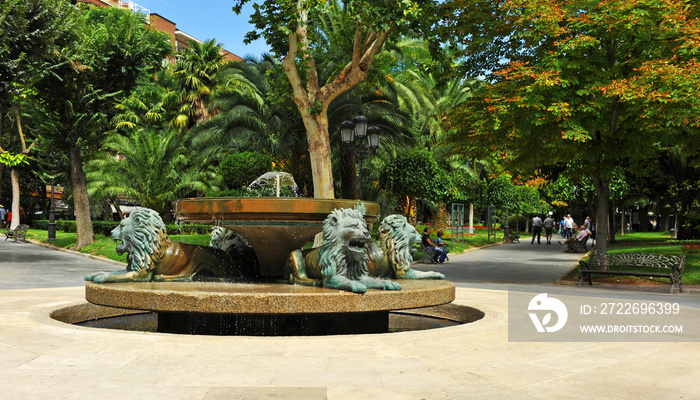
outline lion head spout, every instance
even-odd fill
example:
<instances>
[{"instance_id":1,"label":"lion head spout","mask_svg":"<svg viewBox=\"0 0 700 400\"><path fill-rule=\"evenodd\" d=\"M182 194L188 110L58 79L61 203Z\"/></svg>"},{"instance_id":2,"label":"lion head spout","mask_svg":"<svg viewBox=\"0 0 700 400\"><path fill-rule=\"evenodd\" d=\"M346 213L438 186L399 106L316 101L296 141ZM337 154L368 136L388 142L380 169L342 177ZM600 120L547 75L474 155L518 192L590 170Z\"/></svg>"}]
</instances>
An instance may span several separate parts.
<instances>
[{"instance_id":1,"label":"lion head spout","mask_svg":"<svg viewBox=\"0 0 700 400\"><path fill-rule=\"evenodd\" d=\"M352 209L336 209L329 214L323 225L323 241L320 247L320 266L323 276L343 275L350 279L356 280L368 274L368 268L369 258L365 250L365 245L370 242L370 234L362 215L359 211Z\"/></svg>"},{"instance_id":2,"label":"lion head spout","mask_svg":"<svg viewBox=\"0 0 700 400\"><path fill-rule=\"evenodd\" d=\"M161 249L166 248L170 240L167 235L165 225L160 216L156 211L146 208L140 208L133 211L129 217L121 221L120 225L112 231L111 237L117 242L116 249L118 254L128 253L127 260L127 271L138 271L142 269L150 269L157 260L162 254Z\"/></svg>"}]
</instances>

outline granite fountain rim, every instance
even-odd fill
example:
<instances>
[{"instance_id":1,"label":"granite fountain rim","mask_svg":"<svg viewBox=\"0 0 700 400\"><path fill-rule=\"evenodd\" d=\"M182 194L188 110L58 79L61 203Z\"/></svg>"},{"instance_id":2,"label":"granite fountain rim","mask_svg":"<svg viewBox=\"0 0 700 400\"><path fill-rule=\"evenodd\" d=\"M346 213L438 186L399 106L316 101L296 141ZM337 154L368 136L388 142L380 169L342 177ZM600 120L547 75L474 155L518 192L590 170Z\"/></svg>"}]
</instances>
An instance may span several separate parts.
<instances>
[{"instance_id":1,"label":"granite fountain rim","mask_svg":"<svg viewBox=\"0 0 700 400\"><path fill-rule=\"evenodd\" d=\"M289 314L312 313L349 313L402 310L440 305L452 302L455 298L455 283L443 280L395 280L402 285L403 289L398 291L370 290L363 294L358 294L340 290L278 283L183 282L170 282L86 283L85 296L90 303L105 306L149 311L210 313L219 314Z\"/></svg>"}]
</instances>

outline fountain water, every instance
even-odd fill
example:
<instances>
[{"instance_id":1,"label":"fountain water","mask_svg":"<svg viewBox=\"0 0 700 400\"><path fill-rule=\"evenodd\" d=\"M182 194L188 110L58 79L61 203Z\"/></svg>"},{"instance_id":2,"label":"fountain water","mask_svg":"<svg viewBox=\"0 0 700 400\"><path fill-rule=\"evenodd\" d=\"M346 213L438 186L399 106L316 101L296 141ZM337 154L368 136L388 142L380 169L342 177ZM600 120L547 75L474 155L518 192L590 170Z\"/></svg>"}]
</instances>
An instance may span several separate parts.
<instances>
[{"instance_id":1,"label":"fountain water","mask_svg":"<svg viewBox=\"0 0 700 400\"><path fill-rule=\"evenodd\" d=\"M264 174L259 177L248 186L248 190L265 190L270 188L274 188L275 197L281 197L281 189L284 187L289 187L294 195L294 197L299 197L299 189L292 175L286 172L278 171L272 171Z\"/></svg>"}]
</instances>

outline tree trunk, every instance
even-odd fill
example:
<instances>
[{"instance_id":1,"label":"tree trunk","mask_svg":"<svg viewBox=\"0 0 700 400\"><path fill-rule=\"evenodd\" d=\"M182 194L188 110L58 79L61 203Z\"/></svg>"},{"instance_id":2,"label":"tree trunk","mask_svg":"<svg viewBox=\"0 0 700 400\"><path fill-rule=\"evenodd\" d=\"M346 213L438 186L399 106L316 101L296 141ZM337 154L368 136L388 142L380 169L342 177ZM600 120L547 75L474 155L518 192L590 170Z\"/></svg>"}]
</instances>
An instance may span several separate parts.
<instances>
[{"instance_id":1,"label":"tree trunk","mask_svg":"<svg viewBox=\"0 0 700 400\"><path fill-rule=\"evenodd\" d=\"M670 230L670 214L669 212L664 210L660 214L658 225L658 231L661 232L666 232Z\"/></svg>"},{"instance_id":2,"label":"tree trunk","mask_svg":"<svg viewBox=\"0 0 700 400\"><path fill-rule=\"evenodd\" d=\"M94 234L91 221L89 200L87 192L86 177L82 165L83 165L80 150L76 143L71 143L68 150L70 166L70 177L71 189L74 205L74 210L76 219L77 235L77 241L72 249L77 250L94 242Z\"/></svg>"},{"instance_id":3,"label":"tree trunk","mask_svg":"<svg viewBox=\"0 0 700 400\"><path fill-rule=\"evenodd\" d=\"M408 220L409 212L409 200L408 196L403 195L399 195L397 199L397 204L395 212L407 218Z\"/></svg>"},{"instance_id":4,"label":"tree trunk","mask_svg":"<svg viewBox=\"0 0 700 400\"><path fill-rule=\"evenodd\" d=\"M106 196L103 200L102 204L103 208L103 221L112 221L113 219L112 215L113 215L112 211L111 210L111 205L108 198Z\"/></svg>"},{"instance_id":5,"label":"tree trunk","mask_svg":"<svg viewBox=\"0 0 700 400\"><path fill-rule=\"evenodd\" d=\"M417 222L417 215L416 208L417 210L416 202L416 198L414 197L410 197L408 204L408 214L407 218L409 223L414 226L416 226Z\"/></svg>"},{"instance_id":6,"label":"tree trunk","mask_svg":"<svg viewBox=\"0 0 700 400\"><path fill-rule=\"evenodd\" d=\"M474 226L473 222L474 214L474 206L475 205L471 204L469 206L469 233L473 233L474 231Z\"/></svg>"},{"instance_id":7,"label":"tree trunk","mask_svg":"<svg viewBox=\"0 0 700 400\"><path fill-rule=\"evenodd\" d=\"M607 254L608 235L609 231L607 222L610 215L609 211L610 207L610 181L607 179L602 179L597 173L593 173L592 176L597 198L597 210L596 214L602 223L596 228L596 243L595 247L598 254Z\"/></svg>"},{"instance_id":8,"label":"tree trunk","mask_svg":"<svg viewBox=\"0 0 700 400\"><path fill-rule=\"evenodd\" d=\"M446 203L442 201L438 203L438 208L433 225L435 231L446 230L447 211L447 207Z\"/></svg>"},{"instance_id":9,"label":"tree trunk","mask_svg":"<svg viewBox=\"0 0 700 400\"><path fill-rule=\"evenodd\" d=\"M615 243L616 241L615 236L615 232L614 209L613 205L609 203L608 209L608 213L605 217L606 222L607 220L608 226L608 233L606 236L608 239L609 243Z\"/></svg>"},{"instance_id":10,"label":"tree trunk","mask_svg":"<svg viewBox=\"0 0 700 400\"><path fill-rule=\"evenodd\" d=\"M11 229L15 229L20 223L20 213L19 209L20 205L20 195L19 178L19 174L16 168L12 168L11 171L12 202L11 209L12 215L12 219L10 227Z\"/></svg>"},{"instance_id":11,"label":"tree trunk","mask_svg":"<svg viewBox=\"0 0 700 400\"><path fill-rule=\"evenodd\" d=\"M345 199L358 199L358 192L356 168L356 159L354 153L353 153L344 149L341 151L342 191L342 197Z\"/></svg>"},{"instance_id":12,"label":"tree trunk","mask_svg":"<svg viewBox=\"0 0 700 400\"><path fill-rule=\"evenodd\" d=\"M325 108L320 114L310 115L307 107L300 108L306 129L313 178L314 194L314 198L335 199L333 182L331 158L331 149L328 128L328 120Z\"/></svg>"},{"instance_id":13,"label":"tree trunk","mask_svg":"<svg viewBox=\"0 0 700 400\"><path fill-rule=\"evenodd\" d=\"M621 211L621 221L620 219L621 225L621 232L620 230L621 236L624 236L625 234L625 215L624 208L622 208Z\"/></svg>"}]
</instances>

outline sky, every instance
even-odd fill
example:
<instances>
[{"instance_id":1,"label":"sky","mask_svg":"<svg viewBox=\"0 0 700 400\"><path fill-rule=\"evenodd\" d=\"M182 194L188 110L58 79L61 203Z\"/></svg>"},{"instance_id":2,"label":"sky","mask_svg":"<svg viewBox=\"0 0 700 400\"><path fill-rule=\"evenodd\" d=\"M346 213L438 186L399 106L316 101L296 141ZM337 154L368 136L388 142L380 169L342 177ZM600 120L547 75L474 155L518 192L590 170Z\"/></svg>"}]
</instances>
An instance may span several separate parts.
<instances>
[{"instance_id":1,"label":"sky","mask_svg":"<svg viewBox=\"0 0 700 400\"><path fill-rule=\"evenodd\" d=\"M175 23L176 28L202 41L213 38L224 45L224 49L241 57L248 55L253 55L259 58L262 53L270 51L264 40L259 40L249 45L242 44L245 34L254 28L248 23L253 10L249 2L238 16L232 10L235 0L130 0L134 3Z\"/></svg>"}]
</instances>

